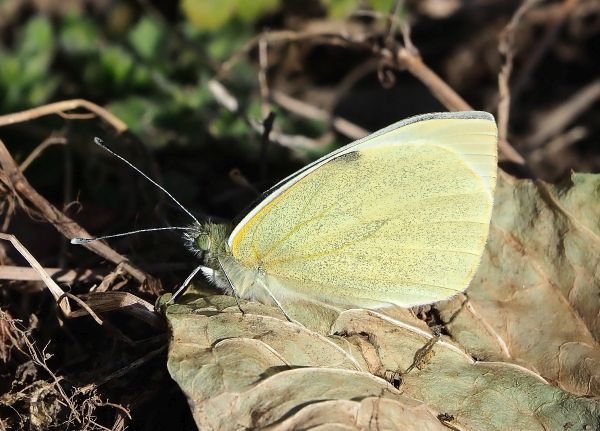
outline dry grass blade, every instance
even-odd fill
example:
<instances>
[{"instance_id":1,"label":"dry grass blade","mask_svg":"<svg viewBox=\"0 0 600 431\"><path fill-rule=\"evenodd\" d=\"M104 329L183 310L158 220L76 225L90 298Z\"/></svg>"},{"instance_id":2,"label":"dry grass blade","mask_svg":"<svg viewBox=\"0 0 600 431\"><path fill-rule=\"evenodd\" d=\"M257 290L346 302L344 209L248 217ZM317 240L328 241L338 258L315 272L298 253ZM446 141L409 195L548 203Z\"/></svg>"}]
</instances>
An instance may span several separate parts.
<instances>
[{"instance_id":1,"label":"dry grass blade","mask_svg":"<svg viewBox=\"0 0 600 431\"><path fill-rule=\"evenodd\" d=\"M19 241L15 236L10 234L0 233L0 239L10 242L21 255L31 266L37 273L39 277L46 285L57 302L63 313L67 316L71 313L70 304L65 300L60 300L64 297L65 293L52 278L48 275L40 264Z\"/></svg>"},{"instance_id":2,"label":"dry grass blade","mask_svg":"<svg viewBox=\"0 0 600 431\"><path fill-rule=\"evenodd\" d=\"M164 329L164 321L159 314L154 311L154 306L146 301L128 292L118 292L111 291L107 292L91 293L79 295L80 298L85 301L88 307L99 313L119 310L127 313L145 322L155 328L162 330ZM87 314L84 310L74 310L71 314L72 318Z\"/></svg>"},{"instance_id":3,"label":"dry grass blade","mask_svg":"<svg viewBox=\"0 0 600 431\"><path fill-rule=\"evenodd\" d=\"M49 268L45 267L44 270L49 276L53 277L56 281L64 283L82 282L86 282L97 280L102 278L105 271L89 269L83 269L79 270L75 269ZM0 267L0 280L36 281L40 279L36 270L32 268L18 266L4 265Z\"/></svg>"}]
</instances>

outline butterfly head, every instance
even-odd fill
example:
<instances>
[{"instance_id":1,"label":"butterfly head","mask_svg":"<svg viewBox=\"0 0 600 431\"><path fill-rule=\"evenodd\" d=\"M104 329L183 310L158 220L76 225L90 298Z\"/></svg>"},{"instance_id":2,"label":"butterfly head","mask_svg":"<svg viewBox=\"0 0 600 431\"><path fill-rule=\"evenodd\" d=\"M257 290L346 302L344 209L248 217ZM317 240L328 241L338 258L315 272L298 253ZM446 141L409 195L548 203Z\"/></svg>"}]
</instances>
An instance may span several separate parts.
<instances>
[{"instance_id":1,"label":"butterfly head","mask_svg":"<svg viewBox=\"0 0 600 431\"><path fill-rule=\"evenodd\" d=\"M190 227L188 231L184 234L185 243L188 249L197 256L208 262L213 259L217 258L227 252L227 229L225 225L210 223L212 222L205 222L201 223L196 223Z\"/></svg>"}]
</instances>

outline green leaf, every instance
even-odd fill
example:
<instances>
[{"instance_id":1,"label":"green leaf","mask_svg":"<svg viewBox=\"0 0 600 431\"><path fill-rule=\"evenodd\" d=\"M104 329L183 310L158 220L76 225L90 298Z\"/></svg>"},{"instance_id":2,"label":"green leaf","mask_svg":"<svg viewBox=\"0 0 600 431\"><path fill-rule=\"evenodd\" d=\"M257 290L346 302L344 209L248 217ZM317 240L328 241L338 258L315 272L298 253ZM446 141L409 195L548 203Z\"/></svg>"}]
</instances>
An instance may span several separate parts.
<instances>
[{"instance_id":1,"label":"green leaf","mask_svg":"<svg viewBox=\"0 0 600 431\"><path fill-rule=\"evenodd\" d=\"M369 0L369 3L372 9L376 11L384 12L388 12L392 11L392 9L396 0Z\"/></svg>"},{"instance_id":2,"label":"green leaf","mask_svg":"<svg viewBox=\"0 0 600 431\"><path fill-rule=\"evenodd\" d=\"M250 1L228 0L221 0L217 2L209 0L184 0L181 4L182 10L187 19L200 29L205 30L217 30L230 21L234 19L238 19L242 22L247 24L253 22L258 18L269 12L273 11L279 4L279 0L254 0Z\"/></svg>"},{"instance_id":3,"label":"green leaf","mask_svg":"<svg viewBox=\"0 0 600 431\"><path fill-rule=\"evenodd\" d=\"M29 20L25 27L24 32L21 36L21 41L19 51L23 57L40 55L41 54L51 55L54 48L54 41L52 27L49 20L43 16L36 16Z\"/></svg>"},{"instance_id":4,"label":"green leaf","mask_svg":"<svg viewBox=\"0 0 600 431\"><path fill-rule=\"evenodd\" d=\"M276 9L279 4L279 0L255 0L253 1L246 1L238 2L237 10L237 14L243 22L251 23L262 16Z\"/></svg>"},{"instance_id":5,"label":"green leaf","mask_svg":"<svg viewBox=\"0 0 600 431\"><path fill-rule=\"evenodd\" d=\"M67 16L61 28L60 35L60 42L64 51L71 55L89 55L97 52L100 35L93 21L86 19L78 14L73 13Z\"/></svg>"},{"instance_id":6,"label":"green leaf","mask_svg":"<svg viewBox=\"0 0 600 431\"><path fill-rule=\"evenodd\" d=\"M202 30L216 30L227 22L232 15L235 8L235 1L229 0L221 0L217 2L206 0L182 0L181 5L182 11L185 17L195 26Z\"/></svg>"},{"instance_id":7,"label":"green leaf","mask_svg":"<svg viewBox=\"0 0 600 431\"><path fill-rule=\"evenodd\" d=\"M2 98L1 102L4 109L8 111L38 104L45 103L54 91L58 83L56 78L47 78L54 55L55 45L51 23L44 17L34 17L28 21L19 37L14 53L2 53L2 58L0 62L0 94Z\"/></svg>"},{"instance_id":8,"label":"green leaf","mask_svg":"<svg viewBox=\"0 0 600 431\"><path fill-rule=\"evenodd\" d=\"M336 19L346 18L351 12L355 10L357 6L357 2L354 0L321 0L329 16Z\"/></svg>"},{"instance_id":9,"label":"green leaf","mask_svg":"<svg viewBox=\"0 0 600 431\"><path fill-rule=\"evenodd\" d=\"M111 103L108 108L111 112L125 122L135 133L139 133L144 130L150 128L156 116L161 111L158 103L151 99L137 96L132 96L127 98L117 101Z\"/></svg>"},{"instance_id":10,"label":"green leaf","mask_svg":"<svg viewBox=\"0 0 600 431\"><path fill-rule=\"evenodd\" d=\"M149 17L142 17L130 33L129 36L129 41L132 46L140 57L148 61L154 61L161 58L162 52L164 48L163 44L165 37L165 31L158 21Z\"/></svg>"},{"instance_id":11,"label":"green leaf","mask_svg":"<svg viewBox=\"0 0 600 431\"><path fill-rule=\"evenodd\" d=\"M113 46L102 50L100 59L102 70L108 80L118 88L125 87L134 67L134 61L130 54L123 48L117 46Z\"/></svg>"}]
</instances>

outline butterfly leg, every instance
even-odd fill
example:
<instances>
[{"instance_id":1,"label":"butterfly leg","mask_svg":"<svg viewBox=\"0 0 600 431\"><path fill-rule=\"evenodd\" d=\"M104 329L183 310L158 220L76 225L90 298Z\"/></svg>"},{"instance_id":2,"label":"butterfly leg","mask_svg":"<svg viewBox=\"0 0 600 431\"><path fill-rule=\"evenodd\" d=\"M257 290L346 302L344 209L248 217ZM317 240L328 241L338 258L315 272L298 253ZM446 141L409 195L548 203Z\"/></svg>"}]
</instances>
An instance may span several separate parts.
<instances>
[{"instance_id":1,"label":"butterfly leg","mask_svg":"<svg viewBox=\"0 0 600 431\"><path fill-rule=\"evenodd\" d=\"M280 302L278 301L270 290L267 286L267 283L263 280L261 280L260 283L264 289L275 303L280 310L284 315L289 322L294 323L299 323L291 318L288 314L284 309Z\"/></svg>"},{"instance_id":2,"label":"butterfly leg","mask_svg":"<svg viewBox=\"0 0 600 431\"><path fill-rule=\"evenodd\" d=\"M224 270L223 266L219 260L219 265L223 274L227 280L231 288L238 307L242 315L245 315L245 313L241 306L240 299L239 295L234 285L227 274L228 273Z\"/></svg>"},{"instance_id":3,"label":"butterfly leg","mask_svg":"<svg viewBox=\"0 0 600 431\"><path fill-rule=\"evenodd\" d=\"M201 265L197 267L192 272L185 280L182 284L166 303L167 305L173 303L178 296L185 290L193 278L198 272L204 268L206 268L205 267Z\"/></svg>"},{"instance_id":4,"label":"butterfly leg","mask_svg":"<svg viewBox=\"0 0 600 431\"><path fill-rule=\"evenodd\" d=\"M242 309L239 296L233 285L231 285L235 300L239 310L243 316L245 313L246 312Z\"/></svg>"}]
</instances>

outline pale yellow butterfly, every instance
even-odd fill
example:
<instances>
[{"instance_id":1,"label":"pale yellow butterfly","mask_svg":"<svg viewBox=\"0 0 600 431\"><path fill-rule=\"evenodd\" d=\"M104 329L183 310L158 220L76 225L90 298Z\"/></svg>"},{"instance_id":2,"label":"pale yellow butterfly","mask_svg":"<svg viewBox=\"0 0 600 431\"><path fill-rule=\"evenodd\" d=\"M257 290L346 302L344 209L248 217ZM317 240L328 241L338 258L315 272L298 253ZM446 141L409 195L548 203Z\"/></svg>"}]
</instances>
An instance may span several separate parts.
<instances>
[{"instance_id":1,"label":"pale yellow butterfly","mask_svg":"<svg viewBox=\"0 0 600 431\"><path fill-rule=\"evenodd\" d=\"M466 289L475 272L485 246L491 216L497 164L497 129L493 116L489 112L466 112L425 114L401 121L332 152L281 181L264 194L262 198L231 231L228 226L199 221L166 190L126 160L109 149L97 138L95 142L122 160L162 190L195 221L191 226L147 229L95 238L73 238L71 243L82 243L140 232L177 229L185 230L187 246L203 260L184 282L173 298L179 294L199 271L220 287L240 298L276 303L285 313L281 303L295 300L320 302L347 307L378 308L393 305L406 307L430 303L448 298Z\"/></svg>"},{"instance_id":2,"label":"pale yellow butterfly","mask_svg":"<svg viewBox=\"0 0 600 431\"><path fill-rule=\"evenodd\" d=\"M497 164L497 129L493 116L485 112L458 112L420 115L399 122L332 152L276 184L231 231L226 226L205 222L195 223L185 235L189 247L205 260L200 268L213 282L241 298L277 303L298 299L352 307L377 308L392 305L408 307L446 299L466 289L476 270L485 246L491 216Z\"/></svg>"}]
</instances>

